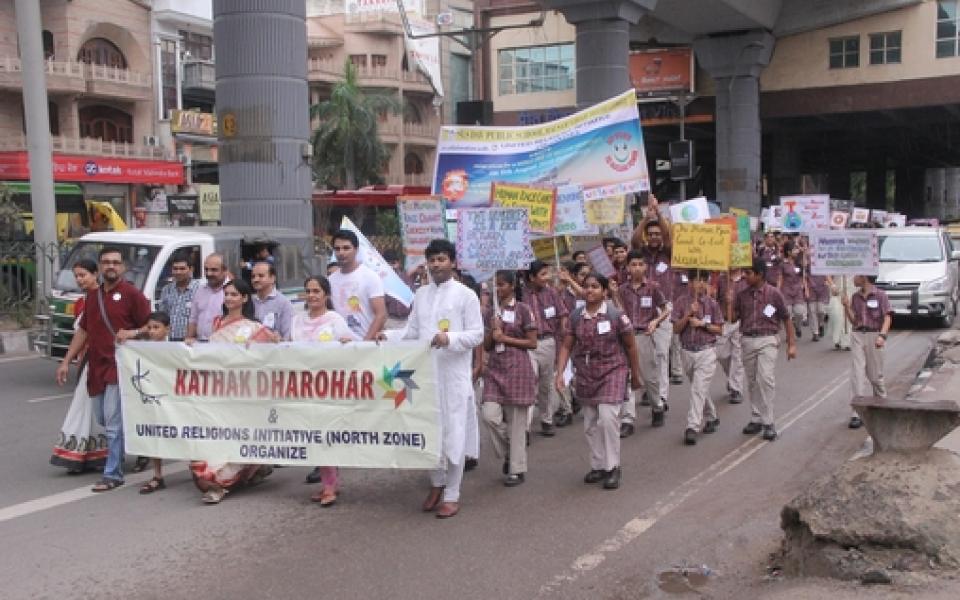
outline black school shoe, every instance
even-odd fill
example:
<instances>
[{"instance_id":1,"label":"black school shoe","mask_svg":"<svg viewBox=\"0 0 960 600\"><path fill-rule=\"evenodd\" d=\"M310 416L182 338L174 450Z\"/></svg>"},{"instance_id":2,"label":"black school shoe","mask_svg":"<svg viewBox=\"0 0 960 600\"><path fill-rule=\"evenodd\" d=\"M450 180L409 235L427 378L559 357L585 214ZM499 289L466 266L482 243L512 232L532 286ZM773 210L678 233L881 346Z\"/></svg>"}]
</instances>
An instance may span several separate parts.
<instances>
[{"instance_id":1,"label":"black school shoe","mask_svg":"<svg viewBox=\"0 0 960 600\"><path fill-rule=\"evenodd\" d=\"M687 428L684 433L684 444L692 446L696 444L696 431L691 428Z\"/></svg>"},{"instance_id":2,"label":"black school shoe","mask_svg":"<svg viewBox=\"0 0 960 600\"><path fill-rule=\"evenodd\" d=\"M464 471L469 471L473 470L478 467L479 462L477 458L470 457L465 459L464 466Z\"/></svg>"},{"instance_id":3,"label":"black school shoe","mask_svg":"<svg viewBox=\"0 0 960 600\"><path fill-rule=\"evenodd\" d=\"M635 431L635 426L631 423L621 423L619 435L621 439L629 437L633 435Z\"/></svg>"},{"instance_id":4,"label":"black school shoe","mask_svg":"<svg viewBox=\"0 0 960 600\"><path fill-rule=\"evenodd\" d=\"M746 435L755 435L759 433L763 430L763 424L756 422L751 422L743 428L742 433Z\"/></svg>"},{"instance_id":5,"label":"black school shoe","mask_svg":"<svg viewBox=\"0 0 960 600\"><path fill-rule=\"evenodd\" d=\"M743 400L742 393L738 391L730 391L729 402L731 404L740 404Z\"/></svg>"},{"instance_id":6,"label":"black school shoe","mask_svg":"<svg viewBox=\"0 0 960 600\"><path fill-rule=\"evenodd\" d=\"M584 483L589 484L593 484L598 483L604 480L608 472L598 469L593 469L586 474L583 479Z\"/></svg>"},{"instance_id":7,"label":"black school shoe","mask_svg":"<svg viewBox=\"0 0 960 600\"><path fill-rule=\"evenodd\" d=\"M664 410L658 410L654 409L652 412L652 423L651 423L653 427L660 427L664 425L665 417Z\"/></svg>"},{"instance_id":8,"label":"black school shoe","mask_svg":"<svg viewBox=\"0 0 960 600\"><path fill-rule=\"evenodd\" d=\"M504 485L507 487L514 487L524 483L525 479L525 473L519 473L517 474L511 474L507 475L504 479Z\"/></svg>"},{"instance_id":9,"label":"black school shoe","mask_svg":"<svg viewBox=\"0 0 960 600\"><path fill-rule=\"evenodd\" d=\"M709 434L713 433L717 431L719 426L719 419L714 419L712 420L707 420L702 430L702 433Z\"/></svg>"},{"instance_id":10,"label":"black school shoe","mask_svg":"<svg viewBox=\"0 0 960 600\"><path fill-rule=\"evenodd\" d=\"M603 489L616 489L620 487L621 473L621 469L619 466L609 471L605 472L605 477L603 481Z\"/></svg>"}]
</instances>

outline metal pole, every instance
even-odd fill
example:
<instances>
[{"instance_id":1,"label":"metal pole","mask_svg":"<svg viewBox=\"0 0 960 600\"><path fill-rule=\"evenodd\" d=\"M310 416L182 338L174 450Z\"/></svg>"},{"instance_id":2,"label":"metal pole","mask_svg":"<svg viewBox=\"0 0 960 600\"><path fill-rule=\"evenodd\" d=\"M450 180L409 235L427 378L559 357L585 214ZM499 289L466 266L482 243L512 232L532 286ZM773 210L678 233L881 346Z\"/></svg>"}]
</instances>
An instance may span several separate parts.
<instances>
[{"instance_id":1,"label":"metal pole","mask_svg":"<svg viewBox=\"0 0 960 600\"><path fill-rule=\"evenodd\" d=\"M45 76L46 72L42 44L42 27L39 2L35 0L15 0L17 30L22 68L23 96L34 227L34 240L36 244L37 276L36 287L38 307L43 306L40 302L50 294L52 276L58 271L59 254L54 247L57 241L56 217L48 104Z\"/></svg>"},{"instance_id":2,"label":"metal pole","mask_svg":"<svg viewBox=\"0 0 960 600\"><path fill-rule=\"evenodd\" d=\"M680 97L679 103L680 107L680 140L685 141L685 117L686 95ZM686 179L680 179L680 189L681 201L685 201L687 199L686 190Z\"/></svg>"}]
</instances>

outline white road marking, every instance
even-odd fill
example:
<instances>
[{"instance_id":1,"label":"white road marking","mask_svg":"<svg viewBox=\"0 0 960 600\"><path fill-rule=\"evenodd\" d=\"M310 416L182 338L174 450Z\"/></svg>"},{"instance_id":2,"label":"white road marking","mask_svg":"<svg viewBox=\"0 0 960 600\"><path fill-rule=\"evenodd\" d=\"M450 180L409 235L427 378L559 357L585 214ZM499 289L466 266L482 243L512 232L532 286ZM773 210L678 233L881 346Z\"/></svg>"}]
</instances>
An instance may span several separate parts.
<instances>
[{"instance_id":1,"label":"white road marking","mask_svg":"<svg viewBox=\"0 0 960 600\"><path fill-rule=\"evenodd\" d=\"M41 397L33 398L27 400L28 403L38 403L53 400L63 399L72 397L74 393L63 393L65 394L60 394Z\"/></svg>"},{"instance_id":2,"label":"white road marking","mask_svg":"<svg viewBox=\"0 0 960 600\"><path fill-rule=\"evenodd\" d=\"M19 356L3 358L0 358L0 364L14 362L18 362L28 360L37 360L46 358L45 356L39 355L27 355L23 356Z\"/></svg>"},{"instance_id":3,"label":"white road marking","mask_svg":"<svg viewBox=\"0 0 960 600\"><path fill-rule=\"evenodd\" d=\"M105 492L92 492L93 483L74 489L34 499L0 509L0 523L46 510L70 503L101 495L123 493L125 488L133 489L136 494L141 484L153 477L152 464L145 472L125 477L125 484L121 489ZM170 465L164 464L164 477L184 471L188 468L188 463L171 463Z\"/></svg>"},{"instance_id":4,"label":"white road marking","mask_svg":"<svg viewBox=\"0 0 960 600\"><path fill-rule=\"evenodd\" d=\"M654 526L657 521L670 514L689 498L748 459L769 443L754 436L670 492L665 498L625 524L619 531L587 553L575 559L569 568L541 586L537 597L545 596L564 584L575 581L582 575L600 566L609 554L619 551ZM785 413L781 418L782 426L778 429L781 434L832 396L843 386L849 383L849 374L841 373L802 402ZM909 336L913 332L904 332L890 339L890 345Z\"/></svg>"}]
</instances>

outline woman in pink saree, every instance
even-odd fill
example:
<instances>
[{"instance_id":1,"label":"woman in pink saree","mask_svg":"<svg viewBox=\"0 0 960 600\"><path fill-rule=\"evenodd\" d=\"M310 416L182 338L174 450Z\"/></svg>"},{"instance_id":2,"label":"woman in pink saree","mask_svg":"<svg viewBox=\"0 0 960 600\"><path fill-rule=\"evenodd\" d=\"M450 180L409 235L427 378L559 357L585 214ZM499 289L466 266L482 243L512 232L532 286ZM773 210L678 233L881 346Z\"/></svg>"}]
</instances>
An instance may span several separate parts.
<instances>
[{"instance_id":1,"label":"woman in pink saree","mask_svg":"<svg viewBox=\"0 0 960 600\"><path fill-rule=\"evenodd\" d=\"M255 320L252 298L253 291L245 280L234 280L224 284L223 316L214 319L214 331L209 339L210 343L227 344L274 343L279 341L278 335ZM190 468L196 485L203 493L202 500L209 504L218 504L228 492L240 485L256 485L272 473L272 467L265 465L230 463L218 463L203 461L191 461Z\"/></svg>"}]
</instances>

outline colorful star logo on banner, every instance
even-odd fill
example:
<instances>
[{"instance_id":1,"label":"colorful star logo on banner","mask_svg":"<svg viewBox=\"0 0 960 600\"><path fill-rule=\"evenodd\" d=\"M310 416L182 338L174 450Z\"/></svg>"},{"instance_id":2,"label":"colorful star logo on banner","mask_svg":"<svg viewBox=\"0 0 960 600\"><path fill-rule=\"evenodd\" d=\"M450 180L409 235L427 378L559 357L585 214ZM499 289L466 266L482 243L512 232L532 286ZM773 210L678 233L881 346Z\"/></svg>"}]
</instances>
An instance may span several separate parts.
<instances>
[{"instance_id":1,"label":"colorful star logo on banner","mask_svg":"<svg viewBox=\"0 0 960 600\"><path fill-rule=\"evenodd\" d=\"M413 380L414 370L405 370L401 369L401 363L397 362L392 368L383 367L382 376L378 383L384 388L385 392L382 398L389 398L394 399L395 409L399 407L406 399L412 402L412 390L420 389ZM397 391L396 386L397 381L402 384L402 388Z\"/></svg>"}]
</instances>

